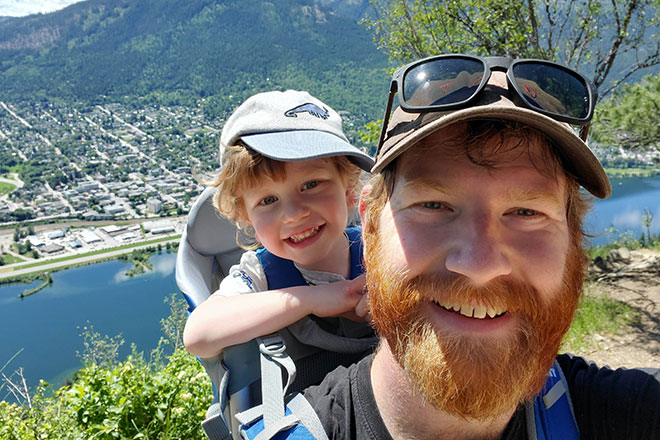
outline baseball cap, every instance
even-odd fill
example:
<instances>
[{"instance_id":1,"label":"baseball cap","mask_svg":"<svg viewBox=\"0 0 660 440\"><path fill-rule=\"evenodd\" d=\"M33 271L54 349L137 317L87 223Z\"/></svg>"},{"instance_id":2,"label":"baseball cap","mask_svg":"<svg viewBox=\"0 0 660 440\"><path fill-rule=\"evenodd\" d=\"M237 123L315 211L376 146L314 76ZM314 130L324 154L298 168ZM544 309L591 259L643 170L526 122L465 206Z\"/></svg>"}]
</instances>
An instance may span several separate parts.
<instances>
[{"instance_id":1,"label":"baseball cap","mask_svg":"<svg viewBox=\"0 0 660 440\"><path fill-rule=\"evenodd\" d=\"M567 123L563 123L537 112L517 105L510 98L505 81L498 81L494 74L489 83L472 106L458 110L417 113L404 112L399 106L393 113L388 125L382 145L377 155L373 173L380 172L397 157L426 137L443 128L456 123L482 119L489 120L504 120L516 122L532 127L552 139L559 148L563 166L587 190L596 197L605 198L611 194L611 184L600 163L586 143L581 139Z\"/></svg>"},{"instance_id":2,"label":"baseball cap","mask_svg":"<svg viewBox=\"0 0 660 440\"><path fill-rule=\"evenodd\" d=\"M365 171L370 171L374 163L373 159L349 143L342 129L342 121L340 115L330 107L304 91L287 90L283 92L273 91L256 94L249 98L236 109L226 122L220 138L220 164L226 147L233 145L240 139L251 148L266 157L283 162L310 160L335 156L344 156Z\"/></svg>"}]
</instances>

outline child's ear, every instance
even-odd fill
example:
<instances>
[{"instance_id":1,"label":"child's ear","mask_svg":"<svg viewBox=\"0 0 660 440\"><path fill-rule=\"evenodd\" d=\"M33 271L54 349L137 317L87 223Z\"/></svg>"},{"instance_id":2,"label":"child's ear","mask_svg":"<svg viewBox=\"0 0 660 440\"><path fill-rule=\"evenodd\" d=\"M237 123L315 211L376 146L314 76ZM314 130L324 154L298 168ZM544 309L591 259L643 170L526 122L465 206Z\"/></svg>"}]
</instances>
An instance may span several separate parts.
<instances>
[{"instance_id":1,"label":"child's ear","mask_svg":"<svg viewBox=\"0 0 660 440\"><path fill-rule=\"evenodd\" d=\"M359 201L358 210L362 225L363 223L364 225L364 212L366 208L366 204L365 200L369 195L372 189L372 185L370 184L366 184L362 189Z\"/></svg>"},{"instance_id":2,"label":"child's ear","mask_svg":"<svg viewBox=\"0 0 660 440\"><path fill-rule=\"evenodd\" d=\"M347 207L350 209L355 207L358 203L358 198L355 190L353 189L347 189L346 192L346 199Z\"/></svg>"}]
</instances>

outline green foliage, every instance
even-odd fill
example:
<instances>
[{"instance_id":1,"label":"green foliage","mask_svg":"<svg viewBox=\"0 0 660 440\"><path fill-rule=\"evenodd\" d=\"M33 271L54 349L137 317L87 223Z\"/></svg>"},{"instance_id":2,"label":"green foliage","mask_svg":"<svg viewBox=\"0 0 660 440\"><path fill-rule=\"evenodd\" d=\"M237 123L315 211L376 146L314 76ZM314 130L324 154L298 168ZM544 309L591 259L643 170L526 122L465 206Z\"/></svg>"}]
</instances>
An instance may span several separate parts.
<instances>
[{"instance_id":1,"label":"green foliage","mask_svg":"<svg viewBox=\"0 0 660 440\"><path fill-rule=\"evenodd\" d=\"M481 55L504 55L516 58L539 58L553 60L580 70L590 69L593 82L598 86L604 85L618 57L624 57L630 63L617 65L614 86L638 70L660 63L660 50L657 26L660 17L656 11L660 4L657 0L606 2L587 0L571 0L560 2L521 0L451 0L445 1L423 0L370 0L379 18L364 21L374 34L377 45L388 53L393 61L404 62L441 53L463 53Z\"/></svg>"},{"instance_id":2,"label":"green foliage","mask_svg":"<svg viewBox=\"0 0 660 440\"><path fill-rule=\"evenodd\" d=\"M639 83L627 84L615 92L611 99L600 103L597 108L593 128L593 139L602 144L623 146L629 148L639 148L654 147L660 149L660 125L657 118L660 113L660 75L646 77Z\"/></svg>"},{"instance_id":3,"label":"green foliage","mask_svg":"<svg viewBox=\"0 0 660 440\"><path fill-rule=\"evenodd\" d=\"M640 319L640 312L624 302L593 293L595 286L587 286L585 294L582 298L571 326L562 343L561 351L566 352L579 353L594 345L593 340L594 335L605 333L616 334L623 328L632 324Z\"/></svg>"},{"instance_id":4,"label":"green foliage","mask_svg":"<svg viewBox=\"0 0 660 440\"><path fill-rule=\"evenodd\" d=\"M0 439L28 439L43 438L62 439L177 439L205 439L200 423L210 402L211 392L210 382L199 363L182 348L169 357L166 365L152 365L141 358L130 356L123 362L109 368L92 364L79 371L71 385L56 391L54 397L46 397L48 385L42 382L32 399L30 406L0 402Z\"/></svg>"},{"instance_id":5,"label":"green foliage","mask_svg":"<svg viewBox=\"0 0 660 440\"><path fill-rule=\"evenodd\" d=\"M619 248L626 248L632 250L644 248L655 249L660 249L660 235L652 235L649 230L644 234L636 238L630 230L621 232L612 226L605 231L606 240L606 244L592 247L588 251L589 258L594 259L597 257L605 258L610 251ZM643 217L641 226L645 227L645 218Z\"/></svg>"},{"instance_id":6,"label":"green foliage","mask_svg":"<svg viewBox=\"0 0 660 440\"><path fill-rule=\"evenodd\" d=\"M83 356L87 363L74 377L71 384L53 392L47 383L42 382L33 394L21 404L0 403L0 438L16 440L51 439L205 439L200 423L211 401L212 392L210 381L197 360L185 352L179 340L185 319L185 302L172 296L168 300L172 309L172 317L163 321L166 336L152 353L148 361L139 353L134 352L123 363L113 359L119 339L102 337L89 328ZM172 355L164 357L166 347L176 347ZM108 354L99 354L107 349Z\"/></svg>"},{"instance_id":7,"label":"green foliage","mask_svg":"<svg viewBox=\"0 0 660 440\"><path fill-rule=\"evenodd\" d=\"M359 125L375 119L380 111L381 96L376 92L386 90L387 78L384 69L388 59L376 50L368 32L354 21L335 14L307 0L282 0L275 2L260 0L139 0L100 0L91 4L78 4L64 11L5 22L0 30L0 88L4 92L3 99L48 98L58 97L71 101L97 102L101 100L170 105L203 103L207 117L222 119L246 98L257 92L290 88L307 90L338 110L347 110Z\"/></svg>"},{"instance_id":8,"label":"green foliage","mask_svg":"<svg viewBox=\"0 0 660 440\"><path fill-rule=\"evenodd\" d=\"M359 133L361 140L364 144L372 146L372 151L368 151L366 152L372 156L375 156L376 152L375 150L378 144L382 126L382 119L370 122L365 125L363 130L360 130Z\"/></svg>"},{"instance_id":9,"label":"green foliage","mask_svg":"<svg viewBox=\"0 0 660 440\"><path fill-rule=\"evenodd\" d=\"M8 194L13 191L16 187L16 186L10 183L2 182L0 182L0 196L7 194Z\"/></svg>"}]
</instances>

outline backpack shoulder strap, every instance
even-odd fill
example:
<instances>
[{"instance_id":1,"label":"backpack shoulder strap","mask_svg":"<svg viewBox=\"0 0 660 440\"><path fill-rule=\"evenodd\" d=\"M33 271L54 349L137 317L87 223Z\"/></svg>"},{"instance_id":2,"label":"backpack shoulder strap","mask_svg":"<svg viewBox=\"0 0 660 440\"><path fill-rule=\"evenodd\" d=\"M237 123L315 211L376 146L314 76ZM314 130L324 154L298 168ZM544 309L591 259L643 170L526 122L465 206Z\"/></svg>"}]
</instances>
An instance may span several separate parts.
<instances>
[{"instance_id":1,"label":"backpack shoulder strap","mask_svg":"<svg viewBox=\"0 0 660 440\"><path fill-rule=\"evenodd\" d=\"M577 424L575 419L567 381L556 359L548 374L545 386L542 391L526 404L526 416L528 436L529 440L579 440L580 436Z\"/></svg>"},{"instance_id":2,"label":"backpack shoulder strap","mask_svg":"<svg viewBox=\"0 0 660 440\"><path fill-rule=\"evenodd\" d=\"M353 279L360 275L364 272L363 261L363 250L361 238L361 228L357 226L349 227L345 231L349 239L351 263L350 279Z\"/></svg>"},{"instance_id":3,"label":"backpack shoulder strap","mask_svg":"<svg viewBox=\"0 0 660 440\"><path fill-rule=\"evenodd\" d=\"M302 275L291 260L281 258L273 254L264 248L260 248L256 252L257 257L263 268L267 281L269 290L272 290L295 286L302 286L307 284Z\"/></svg>"}]
</instances>

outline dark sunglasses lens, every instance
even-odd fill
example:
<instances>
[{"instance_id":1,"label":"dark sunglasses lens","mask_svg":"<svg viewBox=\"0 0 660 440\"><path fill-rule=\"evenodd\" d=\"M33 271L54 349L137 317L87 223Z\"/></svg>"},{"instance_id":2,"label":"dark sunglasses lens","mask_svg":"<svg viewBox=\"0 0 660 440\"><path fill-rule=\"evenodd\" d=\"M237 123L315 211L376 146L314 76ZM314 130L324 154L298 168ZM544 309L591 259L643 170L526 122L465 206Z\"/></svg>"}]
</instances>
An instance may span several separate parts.
<instances>
[{"instance_id":1,"label":"dark sunglasses lens","mask_svg":"<svg viewBox=\"0 0 660 440\"><path fill-rule=\"evenodd\" d=\"M580 77L567 71L548 64L530 62L528 63L519 63L513 66L513 73L518 89L531 106L556 114L578 119L585 119L588 115L590 107L588 87Z\"/></svg>"},{"instance_id":2,"label":"dark sunglasses lens","mask_svg":"<svg viewBox=\"0 0 660 440\"><path fill-rule=\"evenodd\" d=\"M449 57L431 60L414 67L407 72L403 79L403 100L408 106L419 107L438 105L449 105L461 103L474 96L483 77L485 69L484 65L481 61L469 59Z\"/></svg>"}]
</instances>

